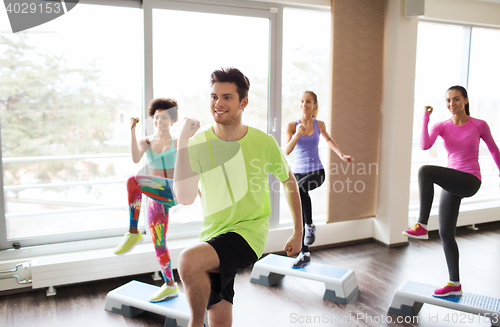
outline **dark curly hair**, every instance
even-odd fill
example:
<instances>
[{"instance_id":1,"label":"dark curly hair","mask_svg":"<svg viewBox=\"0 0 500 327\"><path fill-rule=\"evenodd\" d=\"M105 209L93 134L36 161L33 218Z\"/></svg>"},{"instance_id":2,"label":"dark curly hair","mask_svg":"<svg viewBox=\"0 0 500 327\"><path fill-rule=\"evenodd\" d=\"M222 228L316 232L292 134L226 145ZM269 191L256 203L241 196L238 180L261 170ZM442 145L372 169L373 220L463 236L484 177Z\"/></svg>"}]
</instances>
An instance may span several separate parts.
<instances>
[{"instance_id":1,"label":"dark curly hair","mask_svg":"<svg viewBox=\"0 0 500 327\"><path fill-rule=\"evenodd\" d=\"M167 110L168 113L171 119L172 123L176 122L178 118L178 106L177 102L173 99L169 98L157 98L152 100L149 104L148 113L150 117L153 117L156 111L159 110Z\"/></svg>"}]
</instances>

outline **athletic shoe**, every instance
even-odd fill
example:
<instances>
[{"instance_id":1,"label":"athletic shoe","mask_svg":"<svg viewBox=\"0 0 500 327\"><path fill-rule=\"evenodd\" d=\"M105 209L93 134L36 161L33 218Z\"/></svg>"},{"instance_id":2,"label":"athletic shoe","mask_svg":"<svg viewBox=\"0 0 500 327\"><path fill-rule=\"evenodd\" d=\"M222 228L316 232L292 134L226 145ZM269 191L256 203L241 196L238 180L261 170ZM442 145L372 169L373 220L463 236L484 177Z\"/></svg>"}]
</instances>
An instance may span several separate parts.
<instances>
[{"instance_id":1,"label":"athletic shoe","mask_svg":"<svg viewBox=\"0 0 500 327\"><path fill-rule=\"evenodd\" d=\"M296 260L293 265L292 268L297 269L304 267L310 263L310 254L306 255L302 252L300 252L296 259Z\"/></svg>"},{"instance_id":2,"label":"athletic shoe","mask_svg":"<svg viewBox=\"0 0 500 327\"><path fill-rule=\"evenodd\" d=\"M408 237L420 239L428 239L428 230L424 228L419 224L421 223L416 223L413 228L407 230L402 233L403 235L407 235Z\"/></svg>"},{"instance_id":3,"label":"athletic shoe","mask_svg":"<svg viewBox=\"0 0 500 327\"><path fill-rule=\"evenodd\" d=\"M143 239L141 232L139 230L138 234L132 234L129 232L126 233L119 244L117 246L114 251L114 254L118 255L122 255L131 251L136 245L142 243Z\"/></svg>"},{"instance_id":4,"label":"athletic shoe","mask_svg":"<svg viewBox=\"0 0 500 327\"><path fill-rule=\"evenodd\" d=\"M169 286L168 284L164 283L159 290L150 296L150 301L153 302L158 302L171 298L176 297L178 294L178 287L176 283L174 286Z\"/></svg>"},{"instance_id":5,"label":"athletic shoe","mask_svg":"<svg viewBox=\"0 0 500 327\"><path fill-rule=\"evenodd\" d=\"M434 296L438 297L457 296L461 296L463 293L461 289L461 285L456 286L452 283L450 282L442 288L436 289L434 292Z\"/></svg>"},{"instance_id":6,"label":"athletic shoe","mask_svg":"<svg viewBox=\"0 0 500 327\"><path fill-rule=\"evenodd\" d=\"M315 240L315 232L316 228L314 224L308 225L307 223L305 226L305 231L304 244L305 246L309 246L313 244Z\"/></svg>"}]
</instances>

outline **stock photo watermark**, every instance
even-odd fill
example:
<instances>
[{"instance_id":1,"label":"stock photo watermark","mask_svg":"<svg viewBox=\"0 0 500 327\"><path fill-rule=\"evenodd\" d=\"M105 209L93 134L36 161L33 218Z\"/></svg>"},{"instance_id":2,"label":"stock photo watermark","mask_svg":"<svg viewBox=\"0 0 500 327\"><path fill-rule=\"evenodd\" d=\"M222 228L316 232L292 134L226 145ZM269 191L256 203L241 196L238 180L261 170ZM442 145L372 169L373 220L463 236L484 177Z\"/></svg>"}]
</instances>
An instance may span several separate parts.
<instances>
[{"instance_id":1,"label":"stock photo watermark","mask_svg":"<svg viewBox=\"0 0 500 327\"><path fill-rule=\"evenodd\" d=\"M326 175L330 174L332 176L331 185L331 190L336 193L340 193L344 192L351 193L363 193L366 189L366 183L363 177L374 175L378 175L378 163L358 163L342 164L332 163L328 169L324 169ZM249 184L258 188L260 184L262 176L261 173L262 170L271 170L271 164L260 165L260 159L255 159L250 162L249 172L250 178ZM277 167L272 167L277 174L286 174L287 172L286 167L280 165ZM310 190L311 189L321 186L318 181L307 181ZM279 192L279 184L269 184L271 190Z\"/></svg>"},{"instance_id":2,"label":"stock photo watermark","mask_svg":"<svg viewBox=\"0 0 500 327\"><path fill-rule=\"evenodd\" d=\"M246 163L240 144L236 142L228 142L217 139L204 139L198 142L178 151L177 156L190 158L191 169L176 173L178 182L202 175L205 182L218 187L217 200L214 199L210 209L212 214L224 210L242 199L249 193L259 194L266 188L274 192L281 192L281 184L286 187L291 186L287 183L295 183L294 179L288 179L290 168L288 164L271 160L255 158ZM339 193L344 192L357 194L365 192L367 188L366 183L370 176L378 175L378 163L333 163L324 168L326 176L330 176L330 187L332 192ZM312 189L322 186L324 178L304 182L309 184L305 187ZM277 182L268 183L269 172L282 179L281 183ZM146 165L139 171L138 176L146 176L152 174ZM211 198L213 194L206 195Z\"/></svg>"},{"instance_id":3,"label":"stock photo watermark","mask_svg":"<svg viewBox=\"0 0 500 327\"><path fill-rule=\"evenodd\" d=\"M348 192L349 193L363 193L366 189L366 184L361 178L364 176L378 175L378 163L352 163L348 164L344 163L339 164L337 163L332 163L326 173L332 175L332 190L336 193ZM345 179L341 177L345 175Z\"/></svg>"},{"instance_id":4,"label":"stock photo watermark","mask_svg":"<svg viewBox=\"0 0 500 327\"><path fill-rule=\"evenodd\" d=\"M4 0L4 3L13 34L22 31L41 25L57 18L65 14L74 8L78 4L79 0Z\"/></svg>"},{"instance_id":5,"label":"stock photo watermark","mask_svg":"<svg viewBox=\"0 0 500 327\"><path fill-rule=\"evenodd\" d=\"M461 312L452 312L448 313L439 313L417 316L375 315L363 313L351 313L343 315L336 315L328 313L324 313L319 315L302 315L295 313L289 314L289 323L293 324L308 325L352 324L355 325L359 324L376 325L380 325L394 323L401 324L405 323L412 324L426 323L439 324L464 324L464 326L474 323L487 323L498 324L500 317L500 313L484 314L477 314Z\"/></svg>"}]
</instances>

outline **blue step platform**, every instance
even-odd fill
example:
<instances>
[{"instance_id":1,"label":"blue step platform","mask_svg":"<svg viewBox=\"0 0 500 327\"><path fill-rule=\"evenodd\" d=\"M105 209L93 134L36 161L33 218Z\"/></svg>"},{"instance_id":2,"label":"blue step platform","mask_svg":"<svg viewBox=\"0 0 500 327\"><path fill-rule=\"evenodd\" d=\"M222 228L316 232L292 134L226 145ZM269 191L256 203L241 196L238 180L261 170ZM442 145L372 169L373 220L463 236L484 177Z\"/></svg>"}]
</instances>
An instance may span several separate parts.
<instances>
[{"instance_id":1,"label":"blue step platform","mask_svg":"<svg viewBox=\"0 0 500 327\"><path fill-rule=\"evenodd\" d=\"M160 287L136 281L132 281L109 292L106 297L105 308L106 310L129 317L134 317L145 311L156 313L166 317L164 327L187 327L190 319L190 309L185 294L181 293L176 297L160 302L153 303L149 301L150 295L157 291Z\"/></svg>"},{"instance_id":2,"label":"blue step platform","mask_svg":"<svg viewBox=\"0 0 500 327\"><path fill-rule=\"evenodd\" d=\"M416 316L425 302L426 303L442 307L479 315L483 317L489 317L493 327L500 327L500 299L491 297L464 292L462 296L436 297L432 294L438 287L412 281L407 281L396 290L388 312L403 316Z\"/></svg>"},{"instance_id":3,"label":"blue step platform","mask_svg":"<svg viewBox=\"0 0 500 327\"><path fill-rule=\"evenodd\" d=\"M251 275L251 282L267 286L273 285L286 275L294 276L325 283L326 288L323 299L343 303L348 303L359 291L357 280L354 271L350 269L339 268L313 262L302 268L296 269L292 268L295 259L287 257L270 254L255 263Z\"/></svg>"}]
</instances>

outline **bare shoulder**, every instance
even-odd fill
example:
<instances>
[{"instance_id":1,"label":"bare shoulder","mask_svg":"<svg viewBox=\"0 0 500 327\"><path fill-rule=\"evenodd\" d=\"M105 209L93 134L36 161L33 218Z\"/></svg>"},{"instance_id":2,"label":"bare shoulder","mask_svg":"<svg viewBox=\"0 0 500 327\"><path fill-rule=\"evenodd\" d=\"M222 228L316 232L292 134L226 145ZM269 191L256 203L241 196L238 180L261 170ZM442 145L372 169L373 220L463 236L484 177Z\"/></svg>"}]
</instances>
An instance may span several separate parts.
<instances>
[{"instance_id":1,"label":"bare shoulder","mask_svg":"<svg viewBox=\"0 0 500 327\"><path fill-rule=\"evenodd\" d=\"M176 138L173 139L174 148L177 150L178 146L177 147L178 141L178 139Z\"/></svg>"},{"instance_id":2,"label":"bare shoulder","mask_svg":"<svg viewBox=\"0 0 500 327\"><path fill-rule=\"evenodd\" d=\"M324 122L320 120L316 120L321 133L322 131L326 130L326 126Z\"/></svg>"},{"instance_id":3,"label":"bare shoulder","mask_svg":"<svg viewBox=\"0 0 500 327\"><path fill-rule=\"evenodd\" d=\"M290 132L290 131L293 132L295 131L295 121L291 121L287 123L287 131Z\"/></svg>"}]
</instances>

